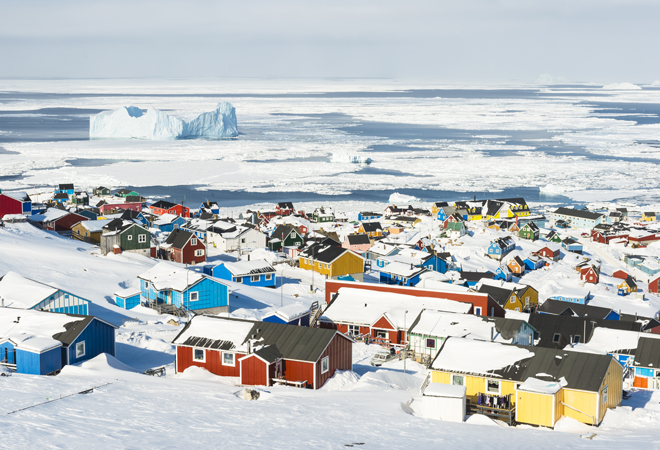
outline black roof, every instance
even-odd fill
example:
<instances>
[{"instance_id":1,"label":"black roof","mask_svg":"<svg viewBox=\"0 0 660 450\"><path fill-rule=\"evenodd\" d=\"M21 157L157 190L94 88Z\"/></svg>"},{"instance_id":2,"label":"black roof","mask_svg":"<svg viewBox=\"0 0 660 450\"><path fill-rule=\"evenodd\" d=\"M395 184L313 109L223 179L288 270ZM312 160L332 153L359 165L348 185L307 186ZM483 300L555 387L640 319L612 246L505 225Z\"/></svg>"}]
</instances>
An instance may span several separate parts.
<instances>
[{"instance_id":1,"label":"black roof","mask_svg":"<svg viewBox=\"0 0 660 450\"><path fill-rule=\"evenodd\" d=\"M605 319L613 310L609 308L595 306L570 303L558 300L551 299L547 299L543 304L539 306L538 311L549 314L579 317L593 319Z\"/></svg>"},{"instance_id":2,"label":"black roof","mask_svg":"<svg viewBox=\"0 0 660 450\"><path fill-rule=\"evenodd\" d=\"M520 332L521 328L526 321L515 319L496 317L483 317L488 321L494 321L496 326L496 331L505 339L513 339Z\"/></svg>"},{"instance_id":3,"label":"black roof","mask_svg":"<svg viewBox=\"0 0 660 450\"><path fill-rule=\"evenodd\" d=\"M500 201L492 200L487 200L486 207L486 211L485 215L491 216L496 214L502 207L504 203Z\"/></svg>"},{"instance_id":4,"label":"black roof","mask_svg":"<svg viewBox=\"0 0 660 450\"><path fill-rule=\"evenodd\" d=\"M124 210L124 212L120 215L121 219L128 220L135 219L140 217L141 213L136 211L130 210Z\"/></svg>"},{"instance_id":5,"label":"black roof","mask_svg":"<svg viewBox=\"0 0 660 450\"><path fill-rule=\"evenodd\" d=\"M492 297L496 302L502 306L506 305L507 302L511 293L511 290L505 288L487 285L481 285L477 291L481 293L486 293Z\"/></svg>"},{"instance_id":6,"label":"black roof","mask_svg":"<svg viewBox=\"0 0 660 450\"><path fill-rule=\"evenodd\" d=\"M254 352L270 362L280 358L303 361L316 362L338 332L330 329L303 327L283 324L264 322L251 322L246 320L213 316L203 316L219 320L218 327L222 327L222 321L229 321L250 322L254 325L240 344L244 344L250 339L261 348ZM231 350L236 346L230 341L214 340L202 337L188 337L183 345L224 350ZM196 315L176 337L173 342L194 323Z\"/></svg>"},{"instance_id":7,"label":"black roof","mask_svg":"<svg viewBox=\"0 0 660 450\"><path fill-rule=\"evenodd\" d=\"M641 323L637 322L629 322L613 320L595 319L559 315L535 313L537 314L530 314L529 322L540 334L540 339L537 346L551 348L563 348L571 342L570 336L580 336L580 342L589 342L593 333L594 327L601 327L627 331L641 331ZM559 334L559 340L555 342L555 334Z\"/></svg>"},{"instance_id":8,"label":"black roof","mask_svg":"<svg viewBox=\"0 0 660 450\"><path fill-rule=\"evenodd\" d=\"M539 228L534 222L530 221L531 222L527 222L523 227L528 227L533 231L539 231Z\"/></svg>"},{"instance_id":9,"label":"black roof","mask_svg":"<svg viewBox=\"0 0 660 450\"><path fill-rule=\"evenodd\" d=\"M142 202L142 198L139 196L126 196L125 199L126 203L140 203Z\"/></svg>"},{"instance_id":10,"label":"black roof","mask_svg":"<svg viewBox=\"0 0 660 450\"><path fill-rule=\"evenodd\" d=\"M67 199L69 198L68 194L64 193L56 193L53 198L56 199Z\"/></svg>"},{"instance_id":11,"label":"black roof","mask_svg":"<svg viewBox=\"0 0 660 450\"><path fill-rule=\"evenodd\" d=\"M382 230L382 225L378 222L364 222L363 221L362 226L365 232L375 232L379 230L383 231Z\"/></svg>"},{"instance_id":12,"label":"black roof","mask_svg":"<svg viewBox=\"0 0 660 450\"><path fill-rule=\"evenodd\" d=\"M160 200L150 205L150 207L164 209L168 210L176 206L176 204L168 201L162 200Z\"/></svg>"},{"instance_id":13,"label":"black roof","mask_svg":"<svg viewBox=\"0 0 660 450\"><path fill-rule=\"evenodd\" d=\"M293 203L291 202L278 202L277 205L280 209L294 209Z\"/></svg>"},{"instance_id":14,"label":"black roof","mask_svg":"<svg viewBox=\"0 0 660 450\"><path fill-rule=\"evenodd\" d=\"M367 234L353 234L353 235L349 235L347 236L349 244L350 245L357 245L370 244L370 240Z\"/></svg>"},{"instance_id":15,"label":"black roof","mask_svg":"<svg viewBox=\"0 0 660 450\"><path fill-rule=\"evenodd\" d=\"M478 281L484 278L491 279L493 279L494 275L493 273L488 271L489 272L460 272L460 278L469 281Z\"/></svg>"},{"instance_id":16,"label":"black roof","mask_svg":"<svg viewBox=\"0 0 660 450\"><path fill-rule=\"evenodd\" d=\"M300 255L304 257L310 257L316 261L319 261L323 263L329 263L333 261L343 254L349 250L333 245L325 245L316 243L311 245L303 251Z\"/></svg>"},{"instance_id":17,"label":"black roof","mask_svg":"<svg viewBox=\"0 0 660 450\"><path fill-rule=\"evenodd\" d=\"M571 216L591 220L596 220L603 215L599 213L595 213L588 211L574 209L572 208L560 207L554 212L555 214Z\"/></svg>"},{"instance_id":18,"label":"black roof","mask_svg":"<svg viewBox=\"0 0 660 450\"><path fill-rule=\"evenodd\" d=\"M58 189L61 190L73 190L74 188L74 184L59 184Z\"/></svg>"},{"instance_id":19,"label":"black roof","mask_svg":"<svg viewBox=\"0 0 660 450\"><path fill-rule=\"evenodd\" d=\"M282 238L286 239L292 231L302 238L300 233L294 226L290 225L279 225L271 235L271 239L282 239Z\"/></svg>"},{"instance_id":20,"label":"black roof","mask_svg":"<svg viewBox=\"0 0 660 450\"><path fill-rule=\"evenodd\" d=\"M173 247L173 248L182 249L193 235L194 234L188 231L179 228L173 230L168 237L165 242Z\"/></svg>"},{"instance_id":21,"label":"black roof","mask_svg":"<svg viewBox=\"0 0 660 450\"><path fill-rule=\"evenodd\" d=\"M52 338L61 342L64 346L68 346L74 342L87 326L90 323L95 319L100 320L94 316L86 315L66 314L71 317L80 319L78 320L74 320L63 325L66 331L54 334ZM116 328L118 328L104 321L100 321Z\"/></svg>"},{"instance_id":22,"label":"black roof","mask_svg":"<svg viewBox=\"0 0 660 450\"><path fill-rule=\"evenodd\" d=\"M212 219L214 218L214 214L210 212L204 211L200 214L199 218L203 220L207 220Z\"/></svg>"},{"instance_id":23,"label":"black roof","mask_svg":"<svg viewBox=\"0 0 660 450\"><path fill-rule=\"evenodd\" d=\"M634 366L644 367L648 367L656 369L660 368L660 339L658 339L640 336L635 354Z\"/></svg>"}]
</instances>

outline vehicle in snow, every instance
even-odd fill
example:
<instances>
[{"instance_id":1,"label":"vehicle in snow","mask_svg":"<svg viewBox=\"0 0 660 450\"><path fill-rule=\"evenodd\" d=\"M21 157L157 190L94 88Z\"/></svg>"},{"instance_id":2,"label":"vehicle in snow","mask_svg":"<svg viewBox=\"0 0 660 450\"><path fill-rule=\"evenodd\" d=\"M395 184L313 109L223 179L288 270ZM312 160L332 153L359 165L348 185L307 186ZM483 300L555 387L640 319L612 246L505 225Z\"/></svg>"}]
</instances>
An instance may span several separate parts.
<instances>
[{"instance_id":1,"label":"vehicle in snow","mask_svg":"<svg viewBox=\"0 0 660 450\"><path fill-rule=\"evenodd\" d=\"M582 233L581 236L581 237L586 238L587 238L591 236L589 234L585 232L586 233Z\"/></svg>"},{"instance_id":2,"label":"vehicle in snow","mask_svg":"<svg viewBox=\"0 0 660 450\"><path fill-rule=\"evenodd\" d=\"M397 353L393 347L389 352L385 353L385 352L375 354L370 363L373 367L380 367L386 362L390 361L397 358Z\"/></svg>"}]
</instances>

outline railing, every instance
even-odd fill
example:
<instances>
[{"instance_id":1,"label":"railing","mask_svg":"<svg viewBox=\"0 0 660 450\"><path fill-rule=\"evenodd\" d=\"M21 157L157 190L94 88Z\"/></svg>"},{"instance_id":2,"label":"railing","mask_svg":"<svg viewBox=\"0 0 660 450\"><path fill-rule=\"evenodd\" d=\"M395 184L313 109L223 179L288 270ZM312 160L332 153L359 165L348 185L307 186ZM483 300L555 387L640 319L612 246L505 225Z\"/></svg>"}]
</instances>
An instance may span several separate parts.
<instances>
[{"instance_id":1,"label":"railing","mask_svg":"<svg viewBox=\"0 0 660 450\"><path fill-rule=\"evenodd\" d=\"M513 425L515 421L515 414L516 406L511 400L511 394L507 394L507 399L508 407L504 408L475 403L469 400L467 404L467 415L480 414L495 419L504 421L511 425ZM493 397L501 397L499 396L493 395Z\"/></svg>"},{"instance_id":2,"label":"railing","mask_svg":"<svg viewBox=\"0 0 660 450\"><path fill-rule=\"evenodd\" d=\"M306 388L307 386L307 380L301 381L296 381L288 380L281 378L272 378L272 382L276 385L293 386L293 387L302 388Z\"/></svg>"},{"instance_id":3,"label":"railing","mask_svg":"<svg viewBox=\"0 0 660 450\"><path fill-rule=\"evenodd\" d=\"M431 373L429 373L424 381L420 387L420 391L422 394L426 391L425 390L431 382Z\"/></svg>"}]
</instances>

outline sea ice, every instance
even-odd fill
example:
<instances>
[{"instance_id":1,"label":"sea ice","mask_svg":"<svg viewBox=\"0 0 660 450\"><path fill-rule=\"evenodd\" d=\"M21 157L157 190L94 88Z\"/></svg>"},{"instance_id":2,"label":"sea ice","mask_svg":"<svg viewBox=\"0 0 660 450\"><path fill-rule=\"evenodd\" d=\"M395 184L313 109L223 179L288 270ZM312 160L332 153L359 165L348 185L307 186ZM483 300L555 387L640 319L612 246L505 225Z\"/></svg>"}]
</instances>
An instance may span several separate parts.
<instances>
[{"instance_id":1,"label":"sea ice","mask_svg":"<svg viewBox=\"0 0 660 450\"><path fill-rule=\"evenodd\" d=\"M608 84L603 86L602 89L609 90L639 90L643 89L641 87L634 84L627 82L623 82L625 83L616 83Z\"/></svg>"},{"instance_id":2,"label":"sea ice","mask_svg":"<svg viewBox=\"0 0 660 450\"><path fill-rule=\"evenodd\" d=\"M148 108L145 114L140 108L131 106L109 111L105 111L90 117L90 139L115 138L124 139L129 138L155 140L168 140L182 138L211 137L217 138L238 136L237 124L235 109L230 103L223 102L213 111L203 113L189 121L173 116L154 108Z\"/></svg>"}]
</instances>

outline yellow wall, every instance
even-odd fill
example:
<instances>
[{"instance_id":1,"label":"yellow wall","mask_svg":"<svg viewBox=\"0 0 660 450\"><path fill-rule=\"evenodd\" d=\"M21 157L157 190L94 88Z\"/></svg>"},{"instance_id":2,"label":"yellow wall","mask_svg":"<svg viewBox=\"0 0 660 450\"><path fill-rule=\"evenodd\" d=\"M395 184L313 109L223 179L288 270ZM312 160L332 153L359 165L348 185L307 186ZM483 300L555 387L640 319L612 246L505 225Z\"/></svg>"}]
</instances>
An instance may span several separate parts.
<instances>
[{"instance_id":1,"label":"yellow wall","mask_svg":"<svg viewBox=\"0 0 660 450\"><path fill-rule=\"evenodd\" d=\"M473 397L480 393L486 393L486 379L497 380L497 378L491 378L475 376L465 375L466 397ZM451 372L446 372L433 370L432 372L431 381L434 383L447 384L451 384L452 376ZM500 380L500 395L504 395L513 394L511 398L515 401L515 383L511 381Z\"/></svg>"},{"instance_id":2,"label":"yellow wall","mask_svg":"<svg viewBox=\"0 0 660 450\"><path fill-rule=\"evenodd\" d=\"M548 427L553 427L556 420L556 413L553 417L553 406L556 402L557 394L561 394L561 389L556 395L550 395L520 391L517 392L516 408L517 420L519 422Z\"/></svg>"},{"instance_id":3,"label":"yellow wall","mask_svg":"<svg viewBox=\"0 0 660 450\"><path fill-rule=\"evenodd\" d=\"M621 365L613 358L605 378L599 390L599 401L601 405L598 418L600 423L603 418L608 408L613 408L620 405L622 400L622 375L623 369ZM602 403L602 394L604 386L608 386L608 395L606 403Z\"/></svg>"},{"instance_id":4,"label":"yellow wall","mask_svg":"<svg viewBox=\"0 0 660 450\"><path fill-rule=\"evenodd\" d=\"M597 393L593 392L577 391L564 388L563 391L563 402L577 409L582 412L578 412L573 409L564 406L562 412L564 416L573 418L581 422L588 424L592 424L593 420L590 416L597 416L596 405Z\"/></svg>"},{"instance_id":5,"label":"yellow wall","mask_svg":"<svg viewBox=\"0 0 660 450\"><path fill-rule=\"evenodd\" d=\"M347 251L330 265L329 276L339 276L348 274L363 273L364 269L364 259L349 251Z\"/></svg>"}]
</instances>

